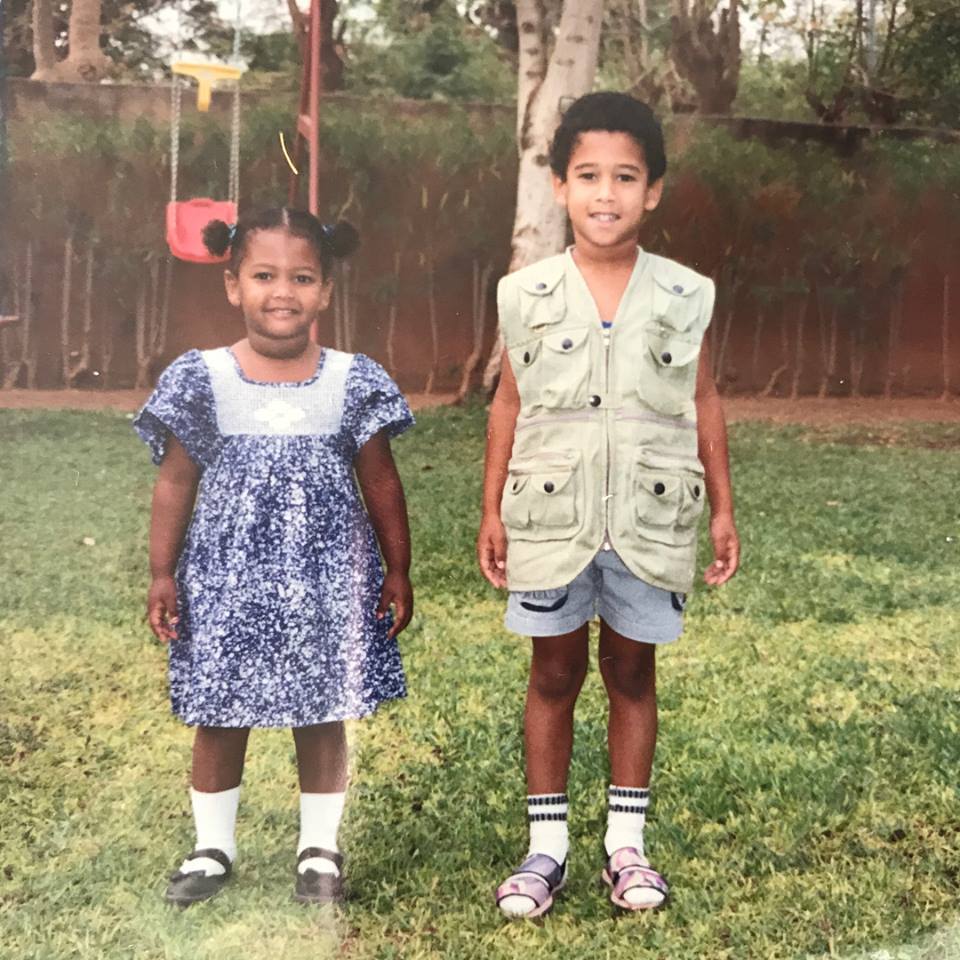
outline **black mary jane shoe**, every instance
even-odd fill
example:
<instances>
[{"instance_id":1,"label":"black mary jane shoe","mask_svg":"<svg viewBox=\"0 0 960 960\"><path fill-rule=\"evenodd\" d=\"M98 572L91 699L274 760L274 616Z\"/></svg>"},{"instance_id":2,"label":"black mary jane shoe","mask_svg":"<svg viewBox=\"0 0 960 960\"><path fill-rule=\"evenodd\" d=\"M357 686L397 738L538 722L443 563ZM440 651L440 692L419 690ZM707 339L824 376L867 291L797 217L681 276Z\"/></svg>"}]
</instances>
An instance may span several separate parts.
<instances>
[{"instance_id":1,"label":"black mary jane shoe","mask_svg":"<svg viewBox=\"0 0 960 960\"><path fill-rule=\"evenodd\" d=\"M206 848L193 851L186 859L188 862L202 858L214 860L225 868L223 874L208 875L201 869L185 872L178 870L171 877L165 895L165 901L183 908L216 896L228 882L232 872L232 865L228 856L221 850L214 848Z\"/></svg>"},{"instance_id":2,"label":"black mary jane shoe","mask_svg":"<svg viewBox=\"0 0 960 960\"><path fill-rule=\"evenodd\" d=\"M308 904L342 903L345 898L342 870L344 859L340 853L316 847L307 847L299 855L297 861L296 882L293 899L298 902ZM341 873L337 875L330 873L323 873L309 868L300 873L299 866L303 861L312 858L323 858L332 862Z\"/></svg>"}]
</instances>

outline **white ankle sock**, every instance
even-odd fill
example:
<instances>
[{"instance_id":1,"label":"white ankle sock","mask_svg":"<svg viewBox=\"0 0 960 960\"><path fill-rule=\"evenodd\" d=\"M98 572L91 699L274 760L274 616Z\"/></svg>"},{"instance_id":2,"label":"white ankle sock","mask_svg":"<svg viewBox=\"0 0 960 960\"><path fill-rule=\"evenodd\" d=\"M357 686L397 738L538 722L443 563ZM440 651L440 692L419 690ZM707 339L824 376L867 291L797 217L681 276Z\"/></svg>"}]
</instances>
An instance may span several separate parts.
<instances>
[{"instance_id":1,"label":"white ankle sock","mask_svg":"<svg viewBox=\"0 0 960 960\"><path fill-rule=\"evenodd\" d=\"M611 784L608 789L608 824L604 840L604 845L608 856L622 847L632 847L637 849L641 857L645 857L644 846L644 829L650 792L648 788L620 787ZM637 906L658 906L664 899L663 893L647 888L635 888L626 891L623 896L628 902Z\"/></svg>"},{"instance_id":2,"label":"white ankle sock","mask_svg":"<svg viewBox=\"0 0 960 960\"><path fill-rule=\"evenodd\" d=\"M297 850L299 855L306 848L317 847L338 853L337 836L345 805L345 792L337 793L300 793L300 832ZM326 858L310 857L298 865L298 872L303 873L307 868L322 873L340 874L334 862Z\"/></svg>"},{"instance_id":3,"label":"white ankle sock","mask_svg":"<svg viewBox=\"0 0 960 960\"><path fill-rule=\"evenodd\" d=\"M647 808L649 801L649 789L624 787L609 785L608 790L608 821L604 844L608 856L621 847L636 847L642 856L644 852L644 830Z\"/></svg>"},{"instance_id":4,"label":"white ankle sock","mask_svg":"<svg viewBox=\"0 0 960 960\"><path fill-rule=\"evenodd\" d=\"M528 795L527 802L530 838L528 854L546 854L561 865L566 861L569 847L567 818L568 810L568 799L566 794L545 794L543 795ZM500 910L509 916L523 917L535 907L529 896L513 895L502 898L499 904Z\"/></svg>"},{"instance_id":5,"label":"white ankle sock","mask_svg":"<svg viewBox=\"0 0 960 960\"><path fill-rule=\"evenodd\" d=\"M195 849L215 848L223 851L232 862L236 859L235 827L240 791L240 786L228 790L209 793L191 789L190 794L196 832ZM203 871L209 876L224 874L225 870L220 862L207 858L183 861L179 870L185 873Z\"/></svg>"}]
</instances>

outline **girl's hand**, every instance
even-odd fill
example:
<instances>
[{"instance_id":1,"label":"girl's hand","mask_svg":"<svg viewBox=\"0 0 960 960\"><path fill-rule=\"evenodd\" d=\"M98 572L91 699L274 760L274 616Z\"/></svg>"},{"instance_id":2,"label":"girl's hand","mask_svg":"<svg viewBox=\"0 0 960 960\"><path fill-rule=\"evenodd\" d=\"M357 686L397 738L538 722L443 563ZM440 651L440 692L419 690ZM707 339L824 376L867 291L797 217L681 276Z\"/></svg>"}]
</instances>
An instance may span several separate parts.
<instances>
[{"instance_id":1,"label":"girl's hand","mask_svg":"<svg viewBox=\"0 0 960 960\"><path fill-rule=\"evenodd\" d=\"M151 630L162 643L177 639L176 627L179 621L177 607L176 587L173 577L169 576L155 577L149 589L147 604L147 617Z\"/></svg>"},{"instance_id":2,"label":"girl's hand","mask_svg":"<svg viewBox=\"0 0 960 960\"><path fill-rule=\"evenodd\" d=\"M486 579L496 588L506 588L506 551L507 543L505 530L502 522L498 515L485 515L481 523L477 543L477 553L480 569Z\"/></svg>"},{"instance_id":3,"label":"girl's hand","mask_svg":"<svg viewBox=\"0 0 960 960\"><path fill-rule=\"evenodd\" d=\"M382 620L392 606L394 610L394 622L388 633L390 639L394 638L408 626L413 614L413 591L409 576L405 573L388 570L385 576L381 592L380 602L377 609L377 619Z\"/></svg>"},{"instance_id":4,"label":"girl's hand","mask_svg":"<svg viewBox=\"0 0 960 960\"><path fill-rule=\"evenodd\" d=\"M713 516L710 526L710 533L714 551L715 561L705 570L704 579L706 583L715 586L722 585L732 578L739 567L740 543L733 517L726 514Z\"/></svg>"}]
</instances>

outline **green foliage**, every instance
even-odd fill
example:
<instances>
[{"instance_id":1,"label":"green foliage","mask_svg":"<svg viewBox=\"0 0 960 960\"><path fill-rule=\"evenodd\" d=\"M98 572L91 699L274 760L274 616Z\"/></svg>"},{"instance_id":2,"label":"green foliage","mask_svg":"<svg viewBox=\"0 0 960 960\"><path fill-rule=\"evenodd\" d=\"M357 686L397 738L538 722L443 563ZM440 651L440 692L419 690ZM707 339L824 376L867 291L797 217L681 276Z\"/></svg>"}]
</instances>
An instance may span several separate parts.
<instances>
[{"instance_id":1,"label":"green foliage","mask_svg":"<svg viewBox=\"0 0 960 960\"><path fill-rule=\"evenodd\" d=\"M822 958L917 960L952 957L957 940L956 819L958 765L960 518L950 484L956 426L816 430L738 424L732 431L734 476L745 549L741 574L721 591L699 590L688 607L686 636L659 656L661 727L648 846L674 887L669 911L615 919L596 883L604 816L606 704L594 670L578 705L571 787L571 874L565 895L546 923L506 926L496 913L491 892L525 850L521 721L529 645L501 627L503 597L484 586L472 560L486 413L478 406L421 413L418 427L394 445L411 507L418 614L402 642L411 696L351 728L352 785L343 839L353 897L341 915L291 903L297 796L291 740L284 731L257 731L251 739L239 824L240 861L234 882L221 898L183 914L161 902L165 878L192 842L187 796L190 732L168 716L164 655L142 623L149 500L155 473L124 415L0 411L0 457L6 466L0 497L0 531L5 557L0 603L5 670L0 673L0 798L5 814L0 824L0 924L10 957L104 960L306 958L509 960L537 956L705 960Z\"/></svg>"}]
</instances>

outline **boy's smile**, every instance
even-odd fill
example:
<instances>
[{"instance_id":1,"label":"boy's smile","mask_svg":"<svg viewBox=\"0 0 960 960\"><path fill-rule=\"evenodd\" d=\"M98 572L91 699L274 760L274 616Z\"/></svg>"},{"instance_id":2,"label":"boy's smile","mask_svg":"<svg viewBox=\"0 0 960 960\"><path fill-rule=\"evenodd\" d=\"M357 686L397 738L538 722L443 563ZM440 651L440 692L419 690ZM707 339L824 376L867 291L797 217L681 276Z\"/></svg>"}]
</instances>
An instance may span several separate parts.
<instances>
[{"instance_id":1,"label":"boy's smile","mask_svg":"<svg viewBox=\"0 0 960 960\"><path fill-rule=\"evenodd\" d=\"M639 228L644 215L658 205L662 192L662 178L652 185L648 183L648 171L642 147L626 132L594 131L584 132L579 136L571 154L565 181L553 176L556 201L567 208L574 234L576 247L580 253L606 260L634 254Z\"/></svg>"}]
</instances>

